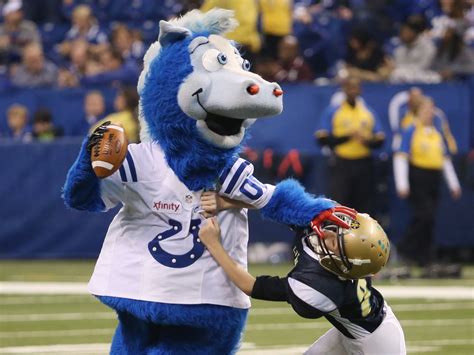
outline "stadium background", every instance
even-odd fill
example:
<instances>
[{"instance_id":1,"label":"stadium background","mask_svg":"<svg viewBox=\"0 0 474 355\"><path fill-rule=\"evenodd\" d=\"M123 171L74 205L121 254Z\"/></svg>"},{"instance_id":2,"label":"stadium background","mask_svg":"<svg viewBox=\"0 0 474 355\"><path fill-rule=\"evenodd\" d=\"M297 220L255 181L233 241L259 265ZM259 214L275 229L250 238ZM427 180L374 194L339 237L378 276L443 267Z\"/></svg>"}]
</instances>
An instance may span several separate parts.
<instances>
[{"instance_id":1,"label":"stadium background","mask_svg":"<svg viewBox=\"0 0 474 355\"><path fill-rule=\"evenodd\" d=\"M115 324L114 315L84 292L84 285L90 274L108 225L116 211L98 215L67 210L62 203L60 192L67 170L74 159L84 133L84 98L89 89L99 90L105 97L108 112L113 111L113 101L123 82L114 77L101 82L84 80L78 87L20 88L12 84L8 62L0 69L0 197L0 304L0 353L105 353ZM459 153L453 158L463 189L462 199L453 203L444 189L436 227L436 238L440 258L464 263L463 277L458 280L423 280L416 278L420 271L413 269L415 278L380 280L405 329L410 353L467 354L474 352L474 308L473 271L474 228L471 220L474 202L474 77L465 76L461 79L433 84L419 83L392 84L387 82L363 84L363 99L375 109L387 135L387 143L377 154L377 179L376 188L377 214L395 243L405 228L408 213L405 202L399 200L394 193L391 162L391 128L388 108L395 95L415 85L431 96L448 117L452 132L458 143ZM442 14L438 1L382 1L383 5L371 7L371 1L295 1L294 8L320 4L322 9L312 15L311 37L298 21L294 22L294 34L300 37L305 59L313 65L316 82L283 83L285 111L281 116L260 121L254 126L244 155L255 164L259 179L271 182L290 176L300 179L311 192L322 193L326 187L325 163L327 158L315 143L313 134L321 114L339 88L331 79L337 70L329 64L344 56L344 48L349 30L357 22L366 21L369 26L380 26L377 17L390 21L378 35L389 52L400 25L411 13L422 14L429 19ZM34 1L24 1L24 13L37 23L46 57L55 62L55 46L60 43L71 26L68 17L77 3L91 4L103 32L109 35L115 23L121 22L140 33L145 48L157 37L157 21L195 6L198 2L158 1L117 1L47 1L40 11ZM308 322L294 316L285 305L254 303L242 353L299 353L329 327L325 321ZM55 125L62 128L64 136L49 142L18 142L8 137L7 110L12 104L23 104L31 113L42 107L51 111ZM253 249L266 255L263 262L286 260L285 249L274 243L291 241L291 233L284 227L261 221L257 214L251 214L251 243L268 243ZM290 266L284 263L280 265L267 264L251 266L255 273L284 273ZM352 11L351 20L341 15L341 7ZM57 11L47 7L56 3Z\"/></svg>"}]
</instances>

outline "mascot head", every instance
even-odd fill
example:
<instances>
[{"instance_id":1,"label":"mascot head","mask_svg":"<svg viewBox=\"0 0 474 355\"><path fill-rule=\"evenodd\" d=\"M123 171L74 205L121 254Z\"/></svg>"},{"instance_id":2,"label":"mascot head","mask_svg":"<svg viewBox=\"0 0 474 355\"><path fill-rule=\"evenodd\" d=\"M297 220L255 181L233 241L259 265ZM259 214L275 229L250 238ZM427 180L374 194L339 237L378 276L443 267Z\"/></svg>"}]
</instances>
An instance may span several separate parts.
<instances>
[{"instance_id":1,"label":"mascot head","mask_svg":"<svg viewBox=\"0 0 474 355\"><path fill-rule=\"evenodd\" d=\"M167 154L171 150L181 149L184 143L187 150L192 149L205 150L205 145L215 153L237 149L245 136L246 129L258 118L279 114L282 110L282 90L278 84L265 81L259 76L249 71L250 63L242 58L234 43L221 36L236 27L237 23L233 17L233 10L214 9L206 13L195 10L188 13L182 17L168 22L160 20L160 31L158 41L151 45L144 58L144 68L139 80L138 89L141 97L140 104L141 138L143 142L149 139L159 142Z\"/></svg>"}]
</instances>

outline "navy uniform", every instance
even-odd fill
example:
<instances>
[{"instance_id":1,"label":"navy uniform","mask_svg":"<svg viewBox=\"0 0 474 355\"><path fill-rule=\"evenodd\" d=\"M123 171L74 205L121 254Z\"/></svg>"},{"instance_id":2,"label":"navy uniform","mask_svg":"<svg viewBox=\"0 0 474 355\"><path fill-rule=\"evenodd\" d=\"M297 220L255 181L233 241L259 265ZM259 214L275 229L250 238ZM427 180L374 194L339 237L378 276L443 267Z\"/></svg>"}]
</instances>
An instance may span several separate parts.
<instances>
[{"instance_id":1,"label":"navy uniform","mask_svg":"<svg viewBox=\"0 0 474 355\"><path fill-rule=\"evenodd\" d=\"M305 318L319 318L324 316L334 327L315 342L305 354L406 354L403 332L398 321L380 293L372 287L371 278L352 280L343 279L325 269L320 265L318 257L303 236L294 248L296 265L285 278L265 276L257 277L252 293L252 297L257 299L288 302L297 314Z\"/></svg>"}]
</instances>

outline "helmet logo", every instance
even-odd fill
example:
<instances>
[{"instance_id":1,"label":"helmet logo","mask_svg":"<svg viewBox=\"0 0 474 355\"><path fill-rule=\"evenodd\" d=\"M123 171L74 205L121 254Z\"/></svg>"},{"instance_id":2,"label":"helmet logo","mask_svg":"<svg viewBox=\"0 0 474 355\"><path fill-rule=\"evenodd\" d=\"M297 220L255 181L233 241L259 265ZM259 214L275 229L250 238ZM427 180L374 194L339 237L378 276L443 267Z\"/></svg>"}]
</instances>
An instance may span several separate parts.
<instances>
[{"instance_id":1,"label":"helmet logo","mask_svg":"<svg viewBox=\"0 0 474 355\"><path fill-rule=\"evenodd\" d=\"M360 223L358 221L354 220L352 220L350 225L351 229L358 229L360 227Z\"/></svg>"},{"instance_id":2,"label":"helmet logo","mask_svg":"<svg viewBox=\"0 0 474 355\"><path fill-rule=\"evenodd\" d=\"M384 252L386 247L385 243L384 243L380 240L378 240L378 244L382 249Z\"/></svg>"}]
</instances>

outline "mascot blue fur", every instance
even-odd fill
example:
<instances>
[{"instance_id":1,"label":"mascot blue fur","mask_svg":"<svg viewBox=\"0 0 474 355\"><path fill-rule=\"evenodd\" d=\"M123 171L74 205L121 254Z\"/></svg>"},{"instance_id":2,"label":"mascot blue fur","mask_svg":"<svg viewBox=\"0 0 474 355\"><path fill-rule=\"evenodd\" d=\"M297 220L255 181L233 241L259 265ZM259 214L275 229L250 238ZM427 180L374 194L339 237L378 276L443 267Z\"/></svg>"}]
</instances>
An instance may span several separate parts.
<instances>
[{"instance_id":1,"label":"mascot blue fur","mask_svg":"<svg viewBox=\"0 0 474 355\"><path fill-rule=\"evenodd\" d=\"M111 354L229 354L237 351L250 305L248 298L229 281L201 244L197 235L201 221L199 214L200 195L203 190L216 189L220 194L252 204L259 209L265 218L285 224L306 226L317 216L335 206L332 200L310 196L295 180L286 180L274 186L262 184L252 176L253 166L238 157L247 129L258 118L279 114L282 109L282 92L278 84L268 82L249 71L250 65L239 53L234 43L221 36L237 26L231 10L214 9L204 14L195 10L178 19L160 22L160 37L149 49L144 59L144 69L139 79L141 144L129 144L127 158L118 172L100 181L93 172L86 138L77 159L69 170L63 191L63 197L67 206L80 210L103 211L121 203L123 206L111 224L89 286L89 291L118 313L119 324L112 342ZM220 211L223 245L242 266L246 268L247 228L247 210Z\"/></svg>"}]
</instances>

